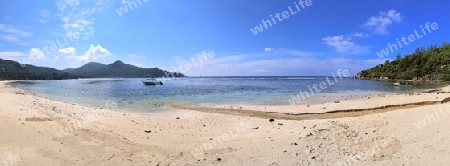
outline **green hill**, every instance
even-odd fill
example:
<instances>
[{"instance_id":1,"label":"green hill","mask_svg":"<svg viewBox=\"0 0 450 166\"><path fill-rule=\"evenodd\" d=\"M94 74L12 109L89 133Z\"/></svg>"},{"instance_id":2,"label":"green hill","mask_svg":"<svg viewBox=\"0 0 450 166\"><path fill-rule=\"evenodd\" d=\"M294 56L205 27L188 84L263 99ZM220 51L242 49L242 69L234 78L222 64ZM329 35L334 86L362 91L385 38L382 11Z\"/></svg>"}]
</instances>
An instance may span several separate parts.
<instances>
[{"instance_id":1,"label":"green hill","mask_svg":"<svg viewBox=\"0 0 450 166\"><path fill-rule=\"evenodd\" d=\"M31 65L26 65L22 66L20 63L10 60L6 60L0 59L0 80L49 80L68 79L73 78L68 73L52 68L42 67L38 67Z\"/></svg>"},{"instance_id":2,"label":"green hill","mask_svg":"<svg viewBox=\"0 0 450 166\"><path fill-rule=\"evenodd\" d=\"M172 75L175 77L184 77L183 73L174 73L156 68L141 68L128 64L126 64L121 61L116 61L113 63L108 65L92 62L84 65L79 68L71 69L65 69L64 71L72 75L73 75L85 78L125 78L148 77L153 76L156 77L162 77L166 75L172 77Z\"/></svg>"},{"instance_id":3,"label":"green hill","mask_svg":"<svg viewBox=\"0 0 450 166\"><path fill-rule=\"evenodd\" d=\"M10 60L6 60L0 59L0 80L57 80L64 79L87 78L135 78L152 77L150 76L159 77L184 77L184 74L181 73L171 72L157 68L140 68L132 65L126 64L120 61L117 61L112 64L107 65L93 62L86 64L79 68L71 68L63 70L63 71L52 68L43 67L39 67L31 65L21 65L20 63Z\"/></svg>"},{"instance_id":4,"label":"green hill","mask_svg":"<svg viewBox=\"0 0 450 166\"><path fill-rule=\"evenodd\" d=\"M387 78L390 79L410 80L419 81L434 82L445 81L450 81L450 44L445 42L440 46L434 45L427 48L419 48L415 50L415 52L404 56L403 59L401 55L397 55L396 60L391 62L387 61L383 64L378 65L370 69L364 70L357 74L356 78L371 79Z\"/></svg>"}]
</instances>

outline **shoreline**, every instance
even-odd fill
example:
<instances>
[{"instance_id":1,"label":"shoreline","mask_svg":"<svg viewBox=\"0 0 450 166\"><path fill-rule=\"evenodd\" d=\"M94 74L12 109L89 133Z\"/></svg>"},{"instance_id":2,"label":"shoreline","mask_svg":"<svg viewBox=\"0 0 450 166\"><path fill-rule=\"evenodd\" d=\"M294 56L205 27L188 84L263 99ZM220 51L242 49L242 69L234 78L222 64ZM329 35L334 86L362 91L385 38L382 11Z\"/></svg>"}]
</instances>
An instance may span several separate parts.
<instances>
[{"instance_id":1,"label":"shoreline","mask_svg":"<svg viewBox=\"0 0 450 166\"><path fill-rule=\"evenodd\" d=\"M234 111L255 111L263 113L279 113L296 115L297 114L320 114L336 112L343 112L347 111L378 109L385 107L392 107L410 105L426 105L427 102L434 103L445 101L450 97L450 86L431 92L424 92L424 91L412 93L383 93L377 94L372 93L365 95L356 95L352 100L341 100L343 99L313 104L280 105L259 105L237 104L199 104L180 102L166 102L167 105L182 109L186 109L190 108L195 110L198 109L210 109Z\"/></svg>"},{"instance_id":2,"label":"shoreline","mask_svg":"<svg viewBox=\"0 0 450 166\"><path fill-rule=\"evenodd\" d=\"M200 105L215 105L218 107L250 107L250 110L266 111L267 107L271 111L279 111L284 112L299 113L303 111L310 113L320 113L329 109L336 107L333 102L345 103L354 101L365 100L365 98L373 98L390 96L395 94L398 95L403 95L417 93L421 94L424 89L415 89L411 90L396 92L368 91L349 91L333 93L320 93L312 96L295 104L289 103L292 96L287 96L286 99L273 101L274 102L263 102L263 101L254 103L252 102L228 102L220 103L222 102L214 103L194 103ZM129 104L125 103L121 104L123 100L115 99L110 99L110 101L114 101L122 105L122 110L126 110L128 112L140 112L164 110L164 101L161 101L152 105L141 105L147 101L143 100L136 101ZM72 98L68 97L60 98L56 95L45 94L41 95L28 90L22 89L25 92L30 93L36 96L45 98L55 100L73 103L89 107L102 107L101 102L92 102L93 100L89 98L88 102L83 99ZM357 109L355 108L338 108L337 109ZM302 108L301 107L309 105L313 107ZM177 101L167 101L171 103L177 103ZM389 103L388 105L395 105L395 103ZM381 105L375 105L371 107L378 107ZM322 111L319 110L325 107L327 108ZM7 81L4 83L9 83L14 81ZM271 108L276 106L278 109ZM408 104L403 102L399 104ZM138 109L140 111L135 111L134 109ZM419 102L418 100L413 102ZM315 106L321 106L319 107L314 107Z\"/></svg>"},{"instance_id":3,"label":"shoreline","mask_svg":"<svg viewBox=\"0 0 450 166\"><path fill-rule=\"evenodd\" d=\"M255 165L336 165L336 163L366 165L390 165L401 164L412 165L431 164L439 165L450 162L446 153L450 153L450 139L445 139L450 133L446 128L450 122L439 117L418 129L416 125L441 108L446 109L450 104L427 105L423 106L394 108L390 111L356 117L347 117L327 119L293 120L274 119L270 121L268 117L252 117L217 113L210 109L203 111L173 109L169 112L163 112L139 114L114 109L114 105L109 105L111 109L87 107L72 103L65 103L28 94L0 82L1 107L0 112L0 159L5 158L10 154L20 158L11 165L85 165L232 165L240 164ZM437 102L450 97L450 93L439 93L435 92L409 95L373 96L369 99L348 100L337 103L323 103L328 106L327 111L343 108L357 108L361 109L375 105L380 102L387 105L391 102L397 104L415 101L426 101L433 98ZM271 106L267 109L263 109L259 106L243 105L235 108L255 109L259 113L275 112L282 114L301 114L305 108L322 108L323 104L307 106L303 106L297 110L287 110L286 106ZM56 134L64 130L68 133L60 137ZM237 128L241 124L248 124L245 129ZM324 111L320 109L311 113L319 114ZM448 91L450 86L446 86L442 91ZM94 111L103 113L95 116ZM221 105L209 106L221 108Z\"/></svg>"},{"instance_id":4,"label":"shoreline","mask_svg":"<svg viewBox=\"0 0 450 166\"><path fill-rule=\"evenodd\" d=\"M443 95L432 95L432 93L425 93L425 91L433 91L433 93L442 94L450 92L446 92L441 89L420 89L403 93L385 92L377 92L373 91L367 92L362 91L342 93L324 93L318 94L308 99L315 99L304 103L293 104L279 104L275 105L261 104L201 104L181 102L166 102L156 110L153 108L151 112L142 111L138 111L128 108L121 108L119 113L143 114L165 110L178 109L178 111L183 110L188 110L211 113L217 113L229 115L254 117L263 118L275 118L289 120L333 119L334 118L357 117L377 113L381 113L404 108L411 108L420 106L437 104L447 100L447 98L439 100ZM404 102L411 101L407 99L398 103L387 103L384 105L376 105L364 103L364 106L350 107L344 107L350 105L346 103L366 102L373 99L372 103L384 103L383 98L391 98L399 96L403 98L408 97L412 98L413 102ZM109 106L100 106L93 104L89 104L71 101L70 99L66 99L64 102L92 108L100 109ZM48 99L54 101L59 101L54 97L50 97L33 93L32 96ZM426 101L422 98L418 100L412 95L426 95L425 99L431 99L431 101ZM16 88L23 93L32 93L24 89ZM13 81L6 81L2 83L13 88L9 83ZM432 96L436 96L436 100L433 100ZM281 111L283 110L290 110L288 111Z\"/></svg>"}]
</instances>

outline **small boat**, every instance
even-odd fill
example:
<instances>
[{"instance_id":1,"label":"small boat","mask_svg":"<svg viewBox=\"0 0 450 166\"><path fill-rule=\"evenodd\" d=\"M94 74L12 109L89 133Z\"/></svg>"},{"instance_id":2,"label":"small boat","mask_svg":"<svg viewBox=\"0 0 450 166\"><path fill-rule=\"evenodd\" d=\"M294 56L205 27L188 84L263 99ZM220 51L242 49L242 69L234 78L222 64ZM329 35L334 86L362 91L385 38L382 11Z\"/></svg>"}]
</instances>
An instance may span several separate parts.
<instances>
[{"instance_id":1,"label":"small boat","mask_svg":"<svg viewBox=\"0 0 450 166\"><path fill-rule=\"evenodd\" d=\"M394 86L401 86L399 85L406 86L412 86L413 84L413 82L409 81L401 81L393 83Z\"/></svg>"},{"instance_id":2,"label":"small boat","mask_svg":"<svg viewBox=\"0 0 450 166\"><path fill-rule=\"evenodd\" d=\"M150 78L152 79L147 79L142 81L144 85L163 85L163 82L160 81L154 78Z\"/></svg>"}]
</instances>

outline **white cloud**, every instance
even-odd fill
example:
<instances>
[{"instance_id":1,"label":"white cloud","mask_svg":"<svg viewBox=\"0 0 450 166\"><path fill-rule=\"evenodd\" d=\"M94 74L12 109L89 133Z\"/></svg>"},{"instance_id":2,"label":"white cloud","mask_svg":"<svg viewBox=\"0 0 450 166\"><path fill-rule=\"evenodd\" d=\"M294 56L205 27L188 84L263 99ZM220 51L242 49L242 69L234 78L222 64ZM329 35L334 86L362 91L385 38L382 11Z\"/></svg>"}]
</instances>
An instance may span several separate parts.
<instances>
[{"instance_id":1,"label":"white cloud","mask_svg":"<svg viewBox=\"0 0 450 166\"><path fill-rule=\"evenodd\" d=\"M49 21L45 19L35 19L38 21L43 24L47 23Z\"/></svg>"},{"instance_id":2,"label":"white cloud","mask_svg":"<svg viewBox=\"0 0 450 166\"><path fill-rule=\"evenodd\" d=\"M72 8L77 7L80 3L80 1L78 0L61 0L57 1L57 6L58 10L63 11L67 9L68 8Z\"/></svg>"},{"instance_id":3,"label":"white cloud","mask_svg":"<svg viewBox=\"0 0 450 166\"><path fill-rule=\"evenodd\" d=\"M365 33L357 32L355 33L354 33L350 36L355 37L368 37L369 35Z\"/></svg>"},{"instance_id":4,"label":"white cloud","mask_svg":"<svg viewBox=\"0 0 450 166\"><path fill-rule=\"evenodd\" d=\"M38 48L32 48L29 53L29 58L32 60L42 60L46 58L45 54Z\"/></svg>"},{"instance_id":5,"label":"white cloud","mask_svg":"<svg viewBox=\"0 0 450 166\"><path fill-rule=\"evenodd\" d=\"M19 57L24 57L25 55L21 52L0 52L0 58L5 59L13 59Z\"/></svg>"},{"instance_id":6,"label":"white cloud","mask_svg":"<svg viewBox=\"0 0 450 166\"><path fill-rule=\"evenodd\" d=\"M357 54L366 53L368 50L368 48L363 46L357 45L359 44L354 43L350 37L345 37L342 35L338 36L331 36L323 38L322 39L324 43L325 44L334 48L336 52L343 53L353 54Z\"/></svg>"},{"instance_id":7,"label":"white cloud","mask_svg":"<svg viewBox=\"0 0 450 166\"><path fill-rule=\"evenodd\" d=\"M181 56L173 56L172 58L173 60L178 61L182 60Z\"/></svg>"},{"instance_id":8,"label":"white cloud","mask_svg":"<svg viewBox=\"0 0 450 166\"><path fill-rule=\"evenodd\" d=\"M65 57L72 57L76 56L76 52L77 53L75 48L71 47L69 47L67 48L59 49L58 52L59 54Z\"/></svg>"},{"instance_id":9,"label":"white cloud","mask_svg":"<svg viewBox=\"0 0 450 166\"><path fill-rule=\"evenodd\" d=\"M22 45L27 45L27 43L25 42L23 42L24 38L32 36L32 34L31 33L20 29L13 26L14 25L0 24L0 39L6 40L7 41L11 43L14 43Z\"/></svg>"},{"instance_id":10,"label":"white cloud","mask_svg":"<svg viewBox=\"0 0 450 166\"><path fill-rule=\"evenodd\" d=\"M122 0L122 4L126 4L126 0Z\"/></svg>"},{"instance_id":11,"label":"white cloud","mask_svg":"<svg viewBox=\"0 0 450 166\"><path fill-rule=\"evenodd\" d=\"M64 30L67 37L74 32L79 32L81 35L83 40L87 40L89 37L95 33L95 19L93 15L100 12L104 12L107 9L113 4L111 1L97 0L59 0L56 2L59 13L55 15L60 17L61 21L63 22L62 27Z\"/></svg>"},{"instance_id":12,"label":"white cloud","mask_svg":"<svg viewBox=\"0 0 450 166\"><path fill-rule=\"evenodd\" d=\"M32 35L30 32L24 31L11 25L4 24L0 24L0 32L7 33L7 34L11 34L23 37L28 37Z\"/></svg>"},{"instance_id":13,"label":"white cloud","mask_svg":"<svg viewBox=\"0 0 450 166\"><path fill-rule=\"evenodd\" d=\"M42 51L40 49L36 48L31 48L28 54L26 54L22 52L0 52L0 58L4 59L13 60L18 62L22 64L30 64L38 60L44 60L46 57Z\"/></svg>"},{"instance_id":14,"label":"white cloud","mask_svg":"<svg viewBox=\"0 0 450 166\"><path fill-rule=\"evenodd\" d=\"M216 61L213 63L205 63L203 68L194 67L189 71L189 75L196 76L228 76L232 75L236 76L261 75L284 75L288 76L297 75L316 75L321 76L329 74L338 69L347 69L354 74L364 69L372 67L375 62L368 60L357 60L344 57L340 57L320 59L312 57L281 58L277 59L267 59L251 60L254 58L249 58L248 60L235 58L237 55L231 55L229 56L217 57L217 59L212 59L208 61ZM217 62L227 62L225 63L215 63Z\"/></svg>"},{"instance_id":15,"label":"white cloud","mask_svg":"<svg viewBox=\"0 0 450 166\"><path fill-rule=\"evenodd\" d=\"M15 43L22 43L20 39L18 39L18 37L14 35L5 35L1 36L2 38L10 42Z\"/></svg>"},{"instance_id":16,"label":"white cloud","mask_svg":"<svg viewBox=\"0 0 450 166\"><path fill-rule=\"evenodd\" d=\"M87 61L96 60L103 57L109 56L111 53L106 49L99 45L96 46L92 45L91 45L89 49L84 55L79 58L82 61Z\"/></svg>"},{"instance_id":17,"label":"white cloud","mask_svg":"<svg viewBox=\"0 0 450 166\"><path fill-rule=\"evenodd\" d=\"M359 59L353 59L345 56L338 56L340 55L326 57L304 56L282 56L278 57L268 56L261 56L261 52L256 53L236 54L216 53L216 56L206 61L199 66L193 66L192 69L184 73L190 76L242 76L257 75L278 76L282 75L287 76L308 75L317 76L329 75L339 69L346 69L350 71L350 73L354 74L365 69L373 67L379 62L384 63L384 60L380 61ZM159 62L158 66L165 69L175 69L178 67L173 64L173 60L169 62Z\"/></svg>"},{"instance_id":18,"label":"white cloud","mask_svg":"<svg viewBox=\"0 0 450 166\"><path fill-rule=\"evenodd\" d=\"M367 28L377 34L387 34L389 33L387 29L388 26L393 24L394 23L398 23L402 21L402 17L400 13L395 10L390 10L386 12L379 12L381 13L377 16L374 16L368 19L368 20L364 25L363 23L363 27Z\"/></svg>"},{"instance_id":19,"label":"white cloud","mask_svg":"<svg viewBox=\"0 0 450 166\"><path fill-rule=\"evenodd\" d=\"M90 46L89 50L82 55L77 55L77 51L75 48L71 47L60 49L58 51L59 55L67 59L73 59L84 62L92 61L97 60L104 57L109 56L112 54L106 49L99 45L90 45Z\"/></svg>"},{"instance_id":20,"label":"white cloud","mask_svg":"<svg viewBox=\"0 0 450 166\"><path fill-rule=\"evenodd\" d=\"M28 45L28 43L24 42L20 39L19 38L18 36L10 34L6 35L0 36L0 39L3 39L11 43L15 43L23 46Z\"/></svg>"},{"instance_id":21,"label":"white cloud","mask_svg":"<svg viewBox=\"0 0 450 166\"><path fill-rule=\"evenodd\" d=\"M257 73L266 73L271 72L264 69L258 69L254 71Z\"/></svg>"},{"instance_id":22,"label":"white cloud","mask_svg":"<svg viewBox=\"0 0 450 166\"><path fill-rule=\"evenodd\" d=\"M266 48L265 47L264 52L270 52L274 49L272 48Z\"/></svg>"},{"instance_id":23,"label":"white cloud","mask_svg":"<svg viewBox=\"0 0 450 166\"><path fill-rule=\"evenodd\" d=\"M44 23L43 24L48 22L50 18L51 14L50 12L44 9L38 12L38 13L40 17L41 18L37 19L40 23Z\"/></svg>"},{"instance_id":24,"label":"white cloud","mask_svg":"<svg viewBox=\"0 0 450 166\"><path fill-rule=\"evenodd\" d=\"M245 59L246 55L230 55L232 56L217 57L217 56L213 58L208 60L209 61L204 62L204 64L215 65L229 64L231 62L236 62L243 61Z\"/></svg>"},{"instance_id":25,"label":"white cloud","mask_svg":"<svg viewBox=\"0 0 450 166\"><path fill-rule=\"evenodd\" d=\"M315 55L314 54L314 53L302 51L290 49L283 49L281 48L275 51L275 52L282 55L299 56L306 57Z\"/></svg>"},{"instance_id":26,"label":"white cloud","mask_svg":"<svg viewBox=\"0 0 450 166\"><path fill-rule=\"evenodd\" d=\"M304 56L302 57L313 56L314 54L314 53L302 51L293 49L277 48L265 48L264 51L266 53L270 53L271 55L288 56Z\"/></svg>"},{"instance_id":27,"label":"white cloud","mask_svg":"<svg viewBox=\"0 0 450 166\"><path fill-rule=\"evenodd\" d=\"M46 18L50 16L52 14L50 12L45 9L42 10L37 13L42 17L46 17Z\"/></svg>"}]
</instances>

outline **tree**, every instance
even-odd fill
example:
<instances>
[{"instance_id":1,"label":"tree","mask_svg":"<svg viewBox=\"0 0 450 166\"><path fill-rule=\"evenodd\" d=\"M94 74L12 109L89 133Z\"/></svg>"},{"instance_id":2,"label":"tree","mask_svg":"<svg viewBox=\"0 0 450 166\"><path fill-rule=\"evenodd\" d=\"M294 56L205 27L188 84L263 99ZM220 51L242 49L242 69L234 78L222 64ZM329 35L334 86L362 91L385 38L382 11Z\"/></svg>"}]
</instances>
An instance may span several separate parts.
<instances>
[{"instance_id":1,"label":"tree","mask_svg":"<svg viewBox=\"0 0 450 166\"><path fill-rule=\"evenodd\" d=\"M401 56L402 55L398 54L397 53L396 60L401 60Z\"/></svg>"},{"instance_id":2,"label":"tree","mask_svg":"<svg viewBox=\"0 0 450 166\"><path fill-rule=\"evenodd\" d=\"M444 42L441 46L433 45L427 48L421 47L416 49L413 53L404 55L403 58L399 53L396 57L396 60L392 61L386 60L384 64L376 66L370 69L365 70L361 73L361 77L369 77L389 76L390 79L411 79L416 77L433 76L437 76L443 81L450 80L450 71L450 44Z\"/></svg>"}]
</instances>

